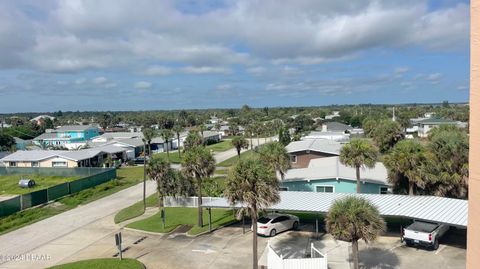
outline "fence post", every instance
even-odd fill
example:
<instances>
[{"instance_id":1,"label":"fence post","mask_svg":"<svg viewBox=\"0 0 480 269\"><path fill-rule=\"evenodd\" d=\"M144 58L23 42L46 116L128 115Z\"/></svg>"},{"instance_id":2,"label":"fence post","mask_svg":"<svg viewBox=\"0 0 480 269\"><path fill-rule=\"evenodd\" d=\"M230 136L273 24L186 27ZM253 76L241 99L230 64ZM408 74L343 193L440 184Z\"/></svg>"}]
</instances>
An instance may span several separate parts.
<instances>
[{"instance_id":1,"label":"fence post","mask_svg":"<svg viewBox=\"0 0 480 269\"><path fill-rule=\"evenodd\" d=\"M24 210L23 199L23 195L20 195L20 210Z\"/></svg>"}]
</instances>

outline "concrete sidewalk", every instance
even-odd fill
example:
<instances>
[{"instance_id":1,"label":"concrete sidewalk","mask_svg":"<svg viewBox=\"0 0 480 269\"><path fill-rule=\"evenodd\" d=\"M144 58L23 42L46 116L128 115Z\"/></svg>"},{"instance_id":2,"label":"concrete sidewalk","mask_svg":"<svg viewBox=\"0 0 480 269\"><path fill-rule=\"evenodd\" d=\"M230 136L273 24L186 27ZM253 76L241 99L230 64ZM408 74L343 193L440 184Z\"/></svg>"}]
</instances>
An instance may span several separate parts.
<instances>
[{"instance_id":1,"label":"concrete sidewalk","mask_svg":"<svg viewBox=\"0 0 480 269\"><path fill-rule=\"evenodd\" d=\"M235 148L234 148L221 152L215 153L214 156L217 164L222 162L235 156L237 156L237 152ZM261 139L253 139L253 142L254 146L265 144L265 139L263 138L259 138ZM273 141L273 138L267 138L266 141L267 143ZM245 149L242 149L241 151L242 153L249 150ZM248 141L250 141L249 138Z\"/></svg>"},{"instance_id":2,"label":"concrete sidewalk","mask_svg":"<svg viewBox=\"0 0 480 269\"><path fill-rule=\"evenodd\" d=\"M98 200L49 218L0 236L0 268L32 268L32 261L25 261L30 256L20 256L17 261L7 261L16 255L45 255L49 256L48 260L43 263L35 262L35 268L41 268L41 265L50 266L89 245L100 238L108 235L118 230L118 226L115 225L112 216L107 222L101 222L104 217L111 216L118 211L135 203L141 200L143 195L143 182L134 186ZM147 195L153 194L156 190L154 181L147 181ZM90 225L99 225L101 229L86 230L78 233L74 232L83 227L87 227ZM53 245L50 243L57 242Z\"/></svg>"}]
</instances>

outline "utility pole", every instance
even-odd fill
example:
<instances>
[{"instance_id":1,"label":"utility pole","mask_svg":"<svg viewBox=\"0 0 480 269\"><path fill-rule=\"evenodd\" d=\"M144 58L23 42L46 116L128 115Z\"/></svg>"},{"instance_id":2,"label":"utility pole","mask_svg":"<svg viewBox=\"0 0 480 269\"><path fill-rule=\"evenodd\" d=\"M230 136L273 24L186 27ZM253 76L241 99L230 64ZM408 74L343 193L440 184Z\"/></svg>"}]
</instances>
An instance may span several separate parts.
<instances>
[{"instance_id":1,"label":"utility pole","mask_svg":"<svg viewBox=\"0 0 480 269\"><path fill-rule=\"evenodd\" d=\"M144 150L143 154L144 160L144 169L143 186L143 200L144 212L146 209L146 156L146 142L144 139Z\"/></svg>"}]
</instances>

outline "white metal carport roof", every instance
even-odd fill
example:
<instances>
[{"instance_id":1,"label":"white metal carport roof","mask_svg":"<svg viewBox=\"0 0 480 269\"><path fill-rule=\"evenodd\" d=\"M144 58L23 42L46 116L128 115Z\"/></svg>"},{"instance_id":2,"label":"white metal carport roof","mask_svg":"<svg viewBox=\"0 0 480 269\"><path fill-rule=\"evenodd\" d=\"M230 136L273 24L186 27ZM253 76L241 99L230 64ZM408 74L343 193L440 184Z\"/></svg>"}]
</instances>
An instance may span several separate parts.
<instances>
[{"instance_id":1,"label":"white metal carport roof","mask_svg":"<svg viewBox=\"0 0 480 269\"><path fill-rule=\"evenodd\" d=\"M468 204L467 200L456 199L432 196L413 196L389 194L356 194L334 193L301 192L291 191L280 191L281 198L280 202L267 209L272 210L326 213L335 200L347 196L358 196L366 198L378 208L381 215L386 216L396 216L428 221L446 224L463 228L467 227ZM226 199L222 198L211 202L205 203L202 207L209 208L240 208L240 205L231 206Z\"/></svg>"}]
</instances>

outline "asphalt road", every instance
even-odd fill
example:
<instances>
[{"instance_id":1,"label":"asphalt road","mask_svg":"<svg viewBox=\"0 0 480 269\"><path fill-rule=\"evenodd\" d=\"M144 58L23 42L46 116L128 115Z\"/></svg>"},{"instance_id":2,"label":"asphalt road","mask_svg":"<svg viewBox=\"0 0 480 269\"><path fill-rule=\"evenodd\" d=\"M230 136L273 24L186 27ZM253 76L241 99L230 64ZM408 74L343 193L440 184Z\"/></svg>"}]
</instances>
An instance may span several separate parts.
<instances>
[{"instance_id":1,"label":"asphalt road","mask_svg":"<svg viewBox=\"0 0 480 269\"><path fill-rule=\"evenodd\" d=\"M55 261L63 259L65 254L74 253L86 246L95 241L100 237L118 229L113 223L109 228L99 231L93 236L87 234L71 239L76 241L74 245L59 245L51 249L42 252L38 251L39 248L63 237L66 237L81 228L87 226L115 213L120 210L142 199L143 193L143 183L139 184L106 197L90 203L49 218L0 236L0 268L41 268L36 265L32 267L31 255L49 255L50 264ZM151 181L147 181L147 195L155 193L155 183ZM17 260L11 261L15 256Z\"/></svg>"}]
</instances>

